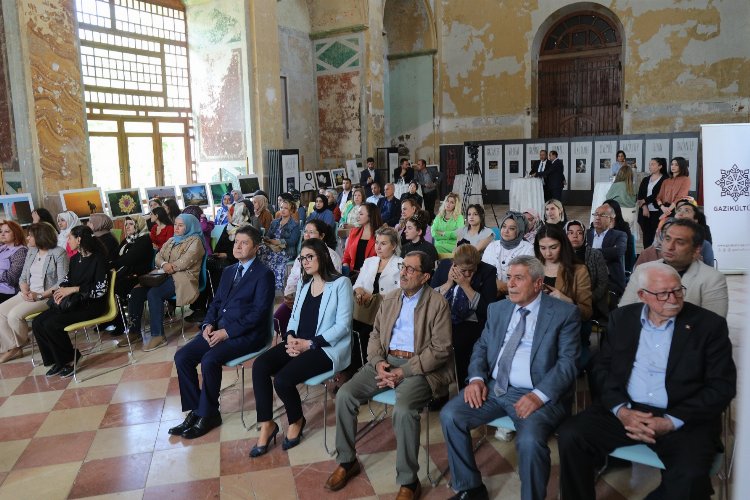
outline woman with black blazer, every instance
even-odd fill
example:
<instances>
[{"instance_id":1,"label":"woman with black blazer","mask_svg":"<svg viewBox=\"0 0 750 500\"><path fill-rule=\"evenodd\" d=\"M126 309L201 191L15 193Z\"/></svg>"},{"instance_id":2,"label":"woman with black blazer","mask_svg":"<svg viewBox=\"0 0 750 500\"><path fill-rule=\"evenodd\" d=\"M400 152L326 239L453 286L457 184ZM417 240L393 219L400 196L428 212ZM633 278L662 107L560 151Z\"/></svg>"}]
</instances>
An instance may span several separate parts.
<instances>
[{"instance_id":1,"label":"woman with black blazer","mask_svg":"<svg viewBox=\"0 0 750 500\"><path fill-rule=\"evenodd\" d=\"M666 158L651 158L649 165L650 176L643 178L638 189L636 205L638 212L637 219L643 234L643 248L647 248L652 245L659 222L662 213L658 205L657 200L662 183L668 176L667 165Z\"/></svg>"},{"instance_id":2,"label":"woman with black blazer","mask_svg":"<svg viewBox=\"0 0 750 500\"><path fill-rule=\"evenodd\" d=\"M451 316L453 328L452 340L459 388L467 386L468 367L475 342L479 339L486 323L488 305L497 300L496 267L481 261L481 253L469 243L456 247L453 259L445 259L440 262L431 282L431 286L446 298L451 308Z\"/></svg>"}]
</instances>

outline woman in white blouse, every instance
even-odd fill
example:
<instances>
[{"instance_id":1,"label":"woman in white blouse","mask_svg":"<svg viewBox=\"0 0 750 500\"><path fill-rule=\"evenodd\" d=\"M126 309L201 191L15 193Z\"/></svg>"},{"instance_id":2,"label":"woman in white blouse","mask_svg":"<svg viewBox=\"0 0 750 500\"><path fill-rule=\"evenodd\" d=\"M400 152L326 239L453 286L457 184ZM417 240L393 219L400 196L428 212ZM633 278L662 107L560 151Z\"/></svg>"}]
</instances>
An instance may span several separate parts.
<instances>
[{"instance_id":1,"label":"woman in white blouse","mask_svg":"<svg viewBox=\"0 0 750 500\"><path fill-rule=\"evenodd\" d=\"M495 235L493 231L485 225L485 212L482 206L478 204L472 204L467 209L467 225L458 229L456 233L458 241L457 246L463 244L471 244L481 253L485 250L490 243L495 239Z\"/></svg>"},{"instance_id":2,"label":"woman in white blouse","mask_svg":"<svg viewBox=\"0 0 750 500\"><path fill-rule=\"evenodd\" d=\"M520 255L534 256L534 249L532 244L523 239L526 228L526 220L523 214L511 211L506 214L501 223L501 238L489 244L482 257L482 261L495 266L497 270L497 286L498 298L506 295L508 290L507 275L509 264L512 259Z\"/></svg>"}]
</instances>

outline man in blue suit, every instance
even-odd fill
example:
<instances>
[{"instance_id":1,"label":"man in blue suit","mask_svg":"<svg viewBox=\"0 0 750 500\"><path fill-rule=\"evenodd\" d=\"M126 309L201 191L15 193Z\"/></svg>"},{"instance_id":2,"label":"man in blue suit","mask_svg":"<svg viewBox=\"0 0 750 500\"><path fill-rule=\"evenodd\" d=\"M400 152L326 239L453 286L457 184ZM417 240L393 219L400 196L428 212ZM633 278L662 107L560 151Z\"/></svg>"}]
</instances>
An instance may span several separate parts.
<instances>
[{"instance_id":1,"label":"man in blue suit","mask_svg":"<svg viewBox=\"0 0 750 500\"><path fill-rule=\"evenodd\" d=\"M508 275L508 299L489 305L487 322L484 331L474 347L468 371L468 385L442 409L441 418L451 472L451 485L458 493L453 499L488 499L489 495L475 462L470 431L474 428L506 415L512 419L517 430L516 445L521 483L521 499L545 499L551 464L547 439L568 414L572 397L571 390L577 373L576 364L580 349L579 333L580 319L577 307L542 293L543 288L544 266L532 256L519 256L510 261Z\"/></svg>"},{"instance_id":2,"label":"man in blue suit","mask_svg":"<svg viewBox=\"0 0 750 500\"><path fill-rule=\"evenodd\" d=\"M201 327L202 333L174 354L183 411L189 411L183 423L170 429L168 433L190 439L204 435L222 423L219 408L219 396L222 374L222 367L225 362L261 349L268 338L270 315L275 294L275 275L256 256L262 237L258 230L248 225L236 231L233 253L238 262L223 271L219 286ZM200 362L203 385L200 389L196 367Z\"/></svg>"},{"instance_id":3,"label":"man in blue suit","mask_svg":"<svg viewBox=\"0 0 750 500\"><path fill-rule=\"evenodd\" d=\"M608 272L609 290L615 292L618 297L622 295L626 286L624 258L627 245L627 236L624 232L614 229L615 211L611 206L604 204L594 210L592 226L587 235L587 240L589 248L600 250L607 264Z\"/></svg>"}]
</instances>

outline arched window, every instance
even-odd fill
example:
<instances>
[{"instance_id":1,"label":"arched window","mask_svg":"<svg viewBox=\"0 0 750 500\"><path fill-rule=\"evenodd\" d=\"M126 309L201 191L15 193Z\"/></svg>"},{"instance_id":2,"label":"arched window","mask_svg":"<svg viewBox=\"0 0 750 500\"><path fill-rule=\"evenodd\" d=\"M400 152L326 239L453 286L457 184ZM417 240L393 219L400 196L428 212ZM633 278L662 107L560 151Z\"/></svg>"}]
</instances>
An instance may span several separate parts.
<instances>
[{"instance_id":1,"label":"arched window","mask_svg":"<svg viewBox=\"0 0 750 500\"><path fill-rule=\"evenodd\" d=\"M616 24L601 14L594 12L576 12L560 19L546 33L540 49L538 71L538 137L552 137L598 135L615 135L622 132L622 70L621 61L622 39Z\"/></svg>"}]
</instances>

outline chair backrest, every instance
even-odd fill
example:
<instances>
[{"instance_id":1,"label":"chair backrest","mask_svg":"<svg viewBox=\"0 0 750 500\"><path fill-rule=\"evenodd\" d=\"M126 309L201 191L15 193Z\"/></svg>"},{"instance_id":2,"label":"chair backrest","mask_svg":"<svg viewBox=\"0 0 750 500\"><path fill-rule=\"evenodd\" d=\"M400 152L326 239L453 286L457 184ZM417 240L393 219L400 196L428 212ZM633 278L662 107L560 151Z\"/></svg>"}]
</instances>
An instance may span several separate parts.
<instances>
[{"instance_id":1,"label":"chair backrest","mask_svg":"<svg viewBox=\"0 0 750 500\"><path fill-rule=\"evenodd\" d=\"M211 244L211 248L214 249L223 231L227 224L221 225L215 225L212 230L210 234Z\"/></svg>"},{"instance_id":2,"label":"chair backrest","mask_svg":"<svg viewBox=\"0 0 750 500\"><path fill-rule=\"evenodd\" d=\"M493 232L495 236L495 240L500 240L501 238L500 229L497 227L492 227L491 229Z\"/></svg>"},{"instance_id":3,"label":"chair backrest","mask_svg":"<svg viewBox=\"0 0 750 500\"><path fill-rule=\"evenodd\" d=\"M207 283L207 260L208 254L204 254L202 261L199 277L198 288L200 293L205 290Z\"/></svg>"},{"instance_id":4,"label":"chair backrest","mask_svg":"<svg viewBox=\"0 0 750 500\"><path fill-rule=\"evenodd\" d=\"M108 316L117 317L118 309L116 301L115 286L116 282L117 274L116 270L110 270L110 276L108 292L108 309L106 315Z\"/></svg>"},{"instance_id":5,"label":"chair backrest","mask_svg":"<svg viewBox=\"0 0 750 500\"><path fill-rule=\"evenodd\" d=\"M116 228L112 228L110 231L111 233L115 238L118 243L122 242L121 241L122 235L122 229Z\"/></svg>"}]
</instances>

